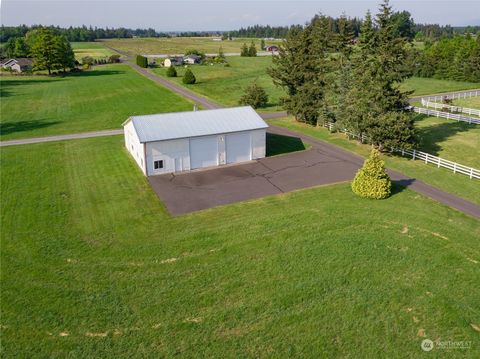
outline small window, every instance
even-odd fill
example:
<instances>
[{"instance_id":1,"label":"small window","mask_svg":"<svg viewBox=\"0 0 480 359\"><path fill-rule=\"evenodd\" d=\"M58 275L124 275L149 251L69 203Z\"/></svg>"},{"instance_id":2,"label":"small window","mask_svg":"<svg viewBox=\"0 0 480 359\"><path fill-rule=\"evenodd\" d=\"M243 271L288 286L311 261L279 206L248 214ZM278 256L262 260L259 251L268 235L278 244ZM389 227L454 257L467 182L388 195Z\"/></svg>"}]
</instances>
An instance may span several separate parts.
<instances>
[{"instance_id":1,"label":"small window","mask_svg":"<svg viewBox=\"0 0 480 359\"><path fill-rule=\"evenodd\" d=\"M157 169L162 169L163 167L163 160L158 160L154 161L154 167L155 171Z\"/></svg>"}]
</instances>

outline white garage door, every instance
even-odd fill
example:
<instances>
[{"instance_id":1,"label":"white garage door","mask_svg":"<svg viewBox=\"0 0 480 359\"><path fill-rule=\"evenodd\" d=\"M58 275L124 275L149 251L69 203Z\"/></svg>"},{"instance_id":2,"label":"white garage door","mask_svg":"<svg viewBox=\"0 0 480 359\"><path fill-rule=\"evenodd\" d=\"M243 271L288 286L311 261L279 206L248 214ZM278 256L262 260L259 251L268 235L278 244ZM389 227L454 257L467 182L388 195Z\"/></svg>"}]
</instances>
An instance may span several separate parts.
<instances>
[{"instance_id":1,"label":"white garage door","mask_svg":"<svg viewBox=\"0 0 480 359\"><path fill-rule=\"evenodd\" d=\"M249 132L242 133L238 133L230 134L226 135L226 155L227 163L233 163L251 160L251 136Z\"/></svg>"},{"instance_id":2,"label":"white garage door","mask_svg":"<svg viewBox=\"0 0 480 359\"><path fill-rule=\"evenodd\" d=\"M218 141L217 136L211 136L209 137L204 137L194 138L190 139L190 151L191 167L192 169L213 166L218 165Z\"/></svg>"}]
</instances>

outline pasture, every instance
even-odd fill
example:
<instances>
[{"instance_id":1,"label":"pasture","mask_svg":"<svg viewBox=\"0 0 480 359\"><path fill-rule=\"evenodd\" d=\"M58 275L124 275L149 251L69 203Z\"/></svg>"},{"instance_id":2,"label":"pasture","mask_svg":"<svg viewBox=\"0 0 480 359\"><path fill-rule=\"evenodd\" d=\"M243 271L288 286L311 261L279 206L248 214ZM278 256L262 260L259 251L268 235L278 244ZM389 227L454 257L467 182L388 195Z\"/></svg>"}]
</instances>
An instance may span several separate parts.
<instances>
[{"instance_id":1,"label":"pasture","mask_svg":"<svg viewBox=\"0 0 480 359\"><path fill-rule=\"evenodd\" d=\"M1 139L3 140L99 130L118 128L131 115L181 111L193 109L191 103L166 89L139 75L126 65L105 65L96 67L92 70L69 75L64 77L30 76L1 76L1 99L0 108L2 114L0 124Z\"/></svg>"},{"instance_id":2,"label":"pasture","mask_svg":"<svg viewBox=\"0 0 480 359\"><path fill-rule=\"evenodd\" d=\"M164 54L182 54L189 49L194 49L206 53L218 53L220 45L225 53L240 53L241 47L245 42L248 46L253 40L256 45L258 51L260 51L260 39L244 38L240 38L232 40L216 41L209 37L171 37L169 38L146 38L124 39L108 39L100 40L100 42L119 50L129 53L130 55L141 54L157 55ZM282 42L277 40L275 41L266 41L266 45L278 44Z\"/></svg>"},{"instance_id":3,"label":"pasture","mask_svg":"<svg viewBox=\"0 0 480 359\"><path fill-rule=\"evenodd\" d=\"M408 79L402 84L401 89L405 91L413 91L412 96L419 96L440 93L459 91L463 90L476 89L480 88L480 83L465 82L449 80L445 80L430 78L413 77Z\"/></svg>"},{"instance_id":4,"label":"pasture","mask_svg":"<svg viewBox=\"0 0 480 359\"><path fill-rule=\"evenodd\" d=\"M470 108L476 109L480 109L480 96L476 96L478 97L474 97L462 99L457 99L453 100L453 104L456 105L465 107Z\"/></svg>"},{"instance_id":5,"label":"pasture","mask_svg":"<svg viewBox=\"0 0 480 359\"><path fill-rule=\"evenodd\" d=\"M480 126L436 117L428 117L424 115L417 116L416 126L418 130L419 140L419 148L423 151L443 158L452 161L460 163L464 165L480 169Z\"/></svg>"},{"instance_id":6,"label":"pasture","mask_svg":"<svg viewBox=\"0 0 480 359\"><path fill-rule=\"evenodd\" d=\"M429 146L431 150L438 151L439 154L455 158L446 158L466 165L465 160L469 162L471 166L478 163L477 155L480 151L478 139L478 130L472 126L466 130L463 125L456 122L445 122L449 120L440 120L443 122L437 124L430 118L424 123L420 123L420 131L423 143ZM433 186L478 204L480 204L479 180L472 180L465 176L453 173L445 169L439 169L432 165L426 165L420 161L415 161L395 155L384 157L387 166L413 178L420 180ZM327 128L309 126L297 122L291 117L268 121L273 124L292 129L333 144L355 153L367 157L372 146L347 139L343 133L330 133ZM462 149L470 151L473 147L474 152L462 154ZM461 149L456 148L461 143Z\"/></svg>"},{"instance_id":7,"label":"pasture","mask_svg":"<svg viewBox=\"0 0 480 359\"><path fill-rule=\"evenodd\" d=\"M226 67L222 65L201 65L189 66L197 78L197 83L193 85L184 85L182 82L182 77L186 69L182 67L177 67L178 78L167 78L166 73L167 69L162 67L154 68L152 71L159 75L186 87L195 92L211 99L226 106L238 106L240 98L244 93L245 88L255 81L264 88L269 96L268 106L259 111L277 111L282 110L280 103L280 97L285 96L282 90L274 85L271 78L266 73L268 67L272 65L272 61L271 57L261 57L249 58L236 56L238 57L228 57L227 60L230 66Z\"/></svg>"},{"instance_id":8,"label":"pasture","mask_svg":"<svg viewBox=\"0 0 480 359\"><path fill-rule=\"evenodd\" d=\"M108 57L114 53L100 44L95 42L70 42L75 55L75 57L79 62L84 57L89 56L96 59Z\"/></svg>"},{"instance_id":9,"label":"pasture","mask_svg":"<svg viewBox=\"0 0 480 359\"><path fill-rule=\"evenodd\" d=\"M420 344L423 339L462 341L473 341L470 349L445 350L450 358L480 356L477 328L480 324L478 273L480 254L478 221L408 190L397 188L391 198L379 202L362 199L352 194L348 184L320 187L213 209L175 218L170 217L124 149L122 136L2 148L1 200L1 270L2 332L1 351L4 357L92 358L103 357L278 357L287 355L301 357L416 357L422 354Z\"/></svg>"}]
</instances>

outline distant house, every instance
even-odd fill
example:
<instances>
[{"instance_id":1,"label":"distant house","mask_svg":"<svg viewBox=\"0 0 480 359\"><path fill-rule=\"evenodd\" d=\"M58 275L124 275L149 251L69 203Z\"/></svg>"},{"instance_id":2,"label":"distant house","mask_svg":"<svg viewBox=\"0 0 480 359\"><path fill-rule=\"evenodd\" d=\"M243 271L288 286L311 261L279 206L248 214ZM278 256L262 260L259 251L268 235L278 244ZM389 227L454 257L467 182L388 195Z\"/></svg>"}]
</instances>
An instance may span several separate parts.
<instances>
[{"instance_id":1,"label":"distant house","mask_svg":"<svg viewBox=\"0 0 480 359\"><path fill-rule=\"evenodd\" d=\"M265 51L272 52L277 52L279 50L278 46L274 45L270 45L265 47Z\"/></svg>"},{"instance_id":2,"label":"distant house","mask_svg":"<svg viewBox=\"0 0 480 359\"><path fill-rule=\"evenodd\" d=\"M197 64L201 63L201 56L196 55L192 54L191 55L185 56L183 60L185 64Z\"/></svg>"},{"instance_id":3,"label":"distant house","mask_svg":"<svg viewBox=\"0 0 480 359\"><path fill-rule=\"evenodd\" d=\"M12 59L8 59L0 63L1 67L4 69L9 69L13 71L19 72L19 73L32 70L33 62L31 59L27 58L14 58Z\"/></svg>"},{"instance_id":4,"label":"distant house","mask_svg":"<svg viewBox=\"0 0 480 359\"><path fill-rule=\"evenodd\" d=\"M164 60L164 67L179 66L183 65L183 57L177 56L173 56L175 57L170 57Z\"/></svg>"}]
</instances>

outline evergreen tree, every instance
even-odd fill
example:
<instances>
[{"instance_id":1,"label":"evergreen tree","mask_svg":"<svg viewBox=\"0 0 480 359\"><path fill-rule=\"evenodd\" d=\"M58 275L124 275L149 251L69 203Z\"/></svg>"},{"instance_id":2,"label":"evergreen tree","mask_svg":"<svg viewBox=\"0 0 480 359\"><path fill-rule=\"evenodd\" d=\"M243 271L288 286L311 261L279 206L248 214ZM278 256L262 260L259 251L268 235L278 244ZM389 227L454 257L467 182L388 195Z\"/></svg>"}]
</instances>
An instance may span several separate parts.
<instances>
[{"instance_id":1,"label":"evergreen tree","mask_svg":"<svg viewBox=\"0 0 480 359\"><path fill-rule=\"evenodd\" d=\"M218 58L220 62L224 62L226 58L225 57L225 56L222 46L220 46L218 54Z\"/></svg>"},{"instance_id":2,"label":"evergreen tree","mask_svg":"<svg viewBox=\"0 0 480 359\"><path fill-rule=\"evenodd\" d=\"M239 103L243 105L247 105L251 106L256 109L256 108L265 107L268 102L268 96L264 89L255 82L254 82L246 88L244 94L240 99Z\"/></svg>"},{"instance_id":3,"label":"evergreen tree","mask_svg":"<svg viewBox=\"0 0 480 359\"><path fill-rule=\"evenodd\" d=\"M331 34L327 17L317 16L303 29L293 29L289 33L287 38L279 49L279 55L272 58L273 67L267 70L275 84L285 89L287 96L282 99L284 106L288 113L294 115L297 121L316 125L319 117L328 112L326 108L325 95L327 73L331 70L327 54L331 49Z\"/></svg>"},{"instance_id":4,"label":"evergreen tree","mask_svg":"<svg viewBox=\"0 0 480 359\"><path fill-rule=\"evenodd\" d=\"M175 68L175 66L171 65L173 66L168 67L166 73L167 77L177 77L177 72Z\"/></svg>"},{"instance_id":5,"label":"evergreen tree","mask_svg":"<svg viewBox=\"0 0 480 359\"><path fill-rule=\"evenodd\" d=\"M194 84L196 81L196 79L192 71L188 68L187 69L182 79L182 82L185 84Z\"/></svg>"},{"instance_id":6,"label":"evergreen tree","mask_svg":"<svg viewBox=\"0 0 480 359\"><path fill-rule=\"evenodd\" d=\"M145 57L141 55L137 55L136 58L136 64L141 67L143 68L147 68L148 66L148 59Z\"/></svg>"},{"instance_id":7,"label":"evergreen tree","mask_svg":"<svg viewBox=\"0 0 480 359\"><path fill-rule=\"evenodd\" d=\"M391 193L391 182L390 178L386 172L383 159L381 161L379 151L373 149L368 159L364 163L363 167L358 171L352 183L351 188L354 193L362 197L374 199L384 199L389 197Z\"/></svg>"},{"instance_id":8,"label":"evergreen tree","mask_svg":"<svg viewBox=\"0 0 480 359\"><path fill-rule=\"evenodd\" d=\"M248 49L248 56L251 57L256 57L257 55L257 51L254 43L252 40L250 47Z\"/></svg>"},{"instance_id":9,"label":"evergreen tree","mask_svg":"<svg viewBox=\"0 0 480 359\"><path fill-rule=\"evenodd\" d=\"M263 39L261 39L260 46L261 50L264 50L266 47L265 40Z\"/></svg>"},{"instance_id":10,"label":"evergreen tree","mask_svg":"<svg viewBox=\"0 0 480 359\"><path fill-rule=\"evenodd\" d=\"M248 57L249 55L249 50L246 44L247 43L244 43L241 48L241 56L244 57Z\"/></svg>"}]
</instances>

